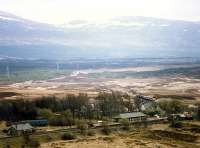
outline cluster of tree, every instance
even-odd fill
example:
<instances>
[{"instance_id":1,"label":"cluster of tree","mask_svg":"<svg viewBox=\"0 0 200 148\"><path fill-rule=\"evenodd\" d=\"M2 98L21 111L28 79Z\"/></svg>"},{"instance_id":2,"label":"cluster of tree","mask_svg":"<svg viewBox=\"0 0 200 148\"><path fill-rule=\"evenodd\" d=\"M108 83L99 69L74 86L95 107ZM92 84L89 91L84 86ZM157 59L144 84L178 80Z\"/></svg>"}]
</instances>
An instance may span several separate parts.
<instances>
[{"instance_id":1,"label":"cluster of tree","mask_svg":"<svg viewBox=\"0 0 200 148\"><path fill-rule=\"evenodd\" d=\"M51 125L59 125L66 126L66 125L70 126L75 124L76 120L85 119L98 119L110 118L124 112L132 112L140 109L140 103L137 97L132 97L128 95L117 92L110 93L100 93L97 97L93 98L88 97L86 94L72 95L68 95L61 99L54 96L43 97L29 101L26 101L29 99L13 100L0 100L0 120L11 121L29 120L38 119L48 119ZM187 110L187 108L184 104L179 101L161 101L144 112L152 117L156 114L169 115L169 114L180 113ZM197 111L197 115L200 119L200 106Z\"/></svg>"},{"instance_id":2,"label":"cluster of tree","mask_svg":"<svg viewBox=\"0 0 200 148\"><path fill-rule=\"evenodd\" d=\"M24 120L31 119L35 119L37 116L37 109L34 102L21 100L1 100L0 103L0 120L13 121Z\"/></svg>"},{"instance_id":3,"label":"cluster of tree","mask_svg":"<svg viewBox=\"0 0 200 148\"><path fill-rule=\"evenodd\" d=\"M159 103L159 107L163 110L164 110L166 114L172 114L183 113L183 112L188 110L188 109L187 105L184 104L180 101L176 100L173 100L169 101L160 101Z\"/></svg>"},{"instance_id":4,"label":"cluster of tree","mask_svg":"<svg viewBox=\"0 0 200 148\"><path fill-rule=\"evenodd\" d=\"M14 100L0 100L0 120L10 121L31 120L41 118L49 119L50 124L55 125L70 125L74 124L75 119L101 119L105 117L112 117L120 113L126 111L124 110L130 106L124 99L124 98L128 97L120 93L114 92L112 93L100 93L97 97L92 99L93 100L85 94L79 94L78 96L74 95L68 95L61 99L54 96L44 97L39 98L29 101L28 99Z\"/></svg>"}]
</instances>

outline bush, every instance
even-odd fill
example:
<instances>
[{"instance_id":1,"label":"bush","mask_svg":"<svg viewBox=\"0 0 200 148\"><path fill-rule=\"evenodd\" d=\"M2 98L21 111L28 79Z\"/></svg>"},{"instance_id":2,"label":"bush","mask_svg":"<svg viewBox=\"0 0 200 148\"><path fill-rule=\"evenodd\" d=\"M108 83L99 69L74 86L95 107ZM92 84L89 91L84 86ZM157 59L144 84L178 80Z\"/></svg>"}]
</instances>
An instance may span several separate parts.
<instances>
[{"instance_id":1,"label":"bush","mask_svg":"<svg viewBox=\"0 0 200 148\"><path fill-rule=\"evenodd\" d=\"M94 136L95 134L95 132L93 131L88 131L88 136Z\"/></svg>"},{"instance_id":2,"label":"bush","mask_svg":"<svg viewBox=\"0 0 200 148\"><path fill-rule=\"evenodd\" d=\"M6 121L6 126L9 127L13 124L9 121Z\"/></svg>"},{"instance_id":3,"label":"bush","mask_svg":"<svg viewBox=\"0 0 200 148\"><path fill-rule=\"evenodd\" d=\"M29 145L31 148L36 148L40 147L40 144L38 140L30 140Z\"/></svg>"},{"instance_id":4,"label":"bush","mask_svg":"<svg viewBox=\"0 0 200 148\"><path fill-rule=\"evenodd\" d=\"M61 139L64 140L72 140L76 138L76 136L74 134L70 133L66 133L62 135Z\"/></svg>"},{"instance_id":5,"label":"bush","mask_svg":"<svg viewBox=\"0 0 200 148\"><path fill-rule=\"evenodd\" d=\"M7 145L6 143L5 148L11 148L11 147L8 143Z\"/></svg>"},{"instance_id":6,"label":"bush","mask_svg":"<svg viewBox=\"0 0 200 148\"><path fill-rule=\"evenodd\" d=\"M88 122L87 123L89 127L94 127L94 122L90 121Z\"/></svg>"},{"instance_id":7,"label":"bush","mask_svg":"<svg viewBox=\"0 0 200 148\"><path fill-rule=\"evenodd\" d=\"M181 121L173 121L172 123L171 121L170 127L177 128L182 128L183 126Z\"/></svg>"},{"instance_id":8,"label":"bush","mask_svg":"<svg viewBox=\"0 0 200 148\"><path fill-rule=\"evenodd\" d=\"M102 130L103 134L108 135L110 135L111 134L111 130L108 128L103 128Z\"/></svg>"},{"instance_id":9,"label":"bush","mask_svg":"<svg viewBox=\"0 0 200 148\"><path fill-rule=\"evenodd\" d=\"M88 126L85 121L81 120L79 120L75 123L77 124L77 128L81 131L82 134L85 134L88 128Z\"/></svg>"},{"instance_id":10,"label":"bush","mask_svg":"<svg viewBox=\"0 0 200 148\"><path fill-rule=\"evenodd\" d=\"M53 140L53 137L51 135L47 134L45 137L45 141L49 142Z\"/></svg>"},{"instance_id":11,"label":"bush","mask_svg":"<svg viewBox=\"0 0 200 148\"><path fill-rule=\"evenodd\" d=\"M107 135L111 134L111 130L106 122L103 122L102 126L103 125L102 133L106 135Z\"/></svg>"},{"instance_id":12,"label":"bush","mask_svg":"<svg viewBox=\"0 0 200 148\"><path fill-rule=\"evenodd\" d=\"M122 119L120 122L122 126L123 130L130 130L130 126L131 126L129 121L127 120L129 119Z\"/></svg>"},{"instance_id":13,"label":"bush","mask_svg":"<svg viewBox=\"0 0 200 148\"><path fill-rule=\"evenodd\" d=\"M104 137L103 140L109 142L113 142L114 141L113 137Z\"/></svg>"},{"instance_id":14,"label":"bush","mask_svg":"<svg viewBox=\"0 0 200 148\"><path fill-rule=\"evenodd\" d=\"M23 135L24 143L27 144L31 141L30 136L30 135L26 133Z\"/></svg>"},{"instance_id":15,"label":"bush","mask_svg":"<svg viewBox=\"0 0 200 148\"><path fill-rule=\"evenodd\" d=\"M3 133L8 133L8 130L4 129L3 128Z\"/></svg>"}]
</instances>

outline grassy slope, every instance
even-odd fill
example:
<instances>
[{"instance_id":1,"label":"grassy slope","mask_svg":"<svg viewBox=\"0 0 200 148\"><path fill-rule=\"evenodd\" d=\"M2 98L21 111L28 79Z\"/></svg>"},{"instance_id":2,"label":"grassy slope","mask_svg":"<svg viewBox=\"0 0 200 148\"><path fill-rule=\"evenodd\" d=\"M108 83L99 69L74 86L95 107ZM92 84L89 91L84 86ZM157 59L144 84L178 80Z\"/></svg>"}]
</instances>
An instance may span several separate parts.
<instances>
[{"instance_id":1,"label":"grassy slope","mask_svg":"<svg viewBox=\"0 0 200 148\"><path fill-rule=\"evenodd\" d=\"M84 141L86 145L86 146L91 143L88 140L87 142L88 138L94 138L94 141L91 141L92 142L97 141L97 145L99 140L99 138L102 145L102 140L106 143L104 144L108 144L110 143L106 140L113 140L112 143L118 142L117 138L118 139L124 144L134 145L141 146L146 146L150 147L154 145L154 144L163 145L166 147L191 147L195 148L199 147L199 145L200 133L196 133L195 136L197 136L199 140L195 141L191 141L193 142L187 141L189 136L189 140L191 136L195 134L190 131L182 131L174 129L169 128L167 124L160 124L158 125L154 125L147 127L149 128L141 127L142 128L137 127L137 128L133 127L131 131L124 131L117 128L116 129L112 128L112 132L113 131L111 135L106 135L107 138L103 138L105 137L99 130L95 130L96 135L91 137L87 137L80 135L80 133L75 132L75 133L78 137L78 139L73 142L69 142L65 141L67 145L74 146L74 147L78 146L75 144L80 144L80 142ZM61 135L65 132L58 132L54 133L50 133L47 135L35 135L31 136L31 139L35 139L39 140L42 144L49 142L54 142L59 144L59 140L61 139ZM0 146L4 146L7 143L11 145L11 147L19 148L23 145L24 141L22 137L11 138L13 139L4 140L0 139ZM98 138L95 140L96 137ZM64 141L61 142L64 143Z\"/></svg>"}]
</instances>

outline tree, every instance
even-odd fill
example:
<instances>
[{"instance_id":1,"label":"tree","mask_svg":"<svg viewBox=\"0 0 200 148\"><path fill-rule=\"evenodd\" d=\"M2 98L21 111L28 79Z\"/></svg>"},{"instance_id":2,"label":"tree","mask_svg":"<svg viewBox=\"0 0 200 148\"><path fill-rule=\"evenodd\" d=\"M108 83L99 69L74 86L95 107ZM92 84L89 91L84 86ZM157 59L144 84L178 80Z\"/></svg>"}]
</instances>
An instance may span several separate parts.
<instances>
[{"instance_id":1,"label":"tree","mask_svg":"<svg viewBox=\"0 0 200 148\"><path fill-rule=\"evenodd\" d=\"M170 127L175 128L181 128L182 126L182 122L177 118L173 115L171 115L171 117L170 115L168 119L170 122Z\"/></svg>"},{"instance_id":2,"label":"tree","mask_svg":"<svg viewBox=\"0 0 200 148\"><path fill-rule=\"evenodd\" d=\"M195 115L197 120L200 120L200 102L199 102L197 103L196 104L197 108L196 111L196 115Z\"/></svg>"},{"instance_id":3,"label":"tree","mask_svg":"<svg viewBox=\"0 0 200 148\"><path fill-rule=\"evenodd\" d=\"M50 119L53 115L53 112L49 109L45 109L47 108L43 109L38 109L37 113L38 115L39 116L46 119Z\"/></svg>"},{"instance_id":4,"label":"tree","mask_svg":"<svg viewBox=\"0 0 200 148\"><path fill-rule=\"evenodd\" d=\"M124 111L124 108L123 103L124 105L123 99L120 93L116 92L111 92L113 93L100 93L97 97L99 111L102 112L102 118L103 116L110 117L110 118Z\"/></svg>"},{"instance_id":5,"label":"tree","mask_svg":"<svg viewBox=\"0 0 200 148\"><path fill-rule=\"evenodd\" d=\"M70 126L74 125L74 121L73 116L70 110L66 110L62 112L61 115L64 119L66 123L66 125Z\"/></svg>"},{"instance_id":6,"label":"tree","mask_svg":"<svg viewBox=\"0 0 200 148\"><path fill-rule=\"evenodd\" d=\"M156 115L161 115L161 117L164 113L162 109L156 104L152 105L152 106L145 110L145 114L146 114L152 117Z\"/></svg>"},{"instance_id":7,"label":"tree","mask_svg":"<svg viewBox=\"0 0 200 148\"><path fill-rule=\"evenodd\" d=\"M136 110L140 111L141 109L141 105L142 101L139 96L135 96L137 97L134 97L134 105Z\"/></svg>"},{"instance_id":8,"label":"tree","mask_svg":"<svg viewBox=\"0 0 200 148\"><path fill-rule=\"evenodd\" d=\"M126 94L122 97L125 97L123 98L127 100L123 102L125 103L124 104L125 106L128 110L128 112L133 112L135 110L134 107L134 99L130 96L127 94Z\"/></svg>"},{"instance_id":9,"label":"tree","mask_svg":"<svg viewBox=\"0 0 200 148\"><path fill-rule=\"evenodd\" d=\"M89 103L88 102L89 100L87 95L85 94L80 94L76 97L75 95L67 95L63 101L64 107L66 109L70 109L70 110L72 113L74 119L76 115L79 118L81 118L81 112L84 105L85 107L88 106Z\"/></svg>"},{"instance_id":10,"label":"tree","mask_svg":"<svg viewBox=\"0 0 200 148\"><path fill-rule=\"evenodd\" d=\"M171 114L175 114L180 113L184 111L185 105L183 105L183 103L179 101L175 100L170 100L172 101L162 101L158 103L161 109L165 111L168 115Z\"/></svg>"},{"instance_id":11,"label":"tree","mask_svg":"<svg viewBox=\"0 0 200 148\"><path fill-rule=\"evenodd\" d=\"M43 97L39 99L35 100L35 103L38 108L44 108L49 109L54 112L58 112L63 110L63 105L59 99L54 96L50 96L46 97Z\"/></svg>"}]
</instances>

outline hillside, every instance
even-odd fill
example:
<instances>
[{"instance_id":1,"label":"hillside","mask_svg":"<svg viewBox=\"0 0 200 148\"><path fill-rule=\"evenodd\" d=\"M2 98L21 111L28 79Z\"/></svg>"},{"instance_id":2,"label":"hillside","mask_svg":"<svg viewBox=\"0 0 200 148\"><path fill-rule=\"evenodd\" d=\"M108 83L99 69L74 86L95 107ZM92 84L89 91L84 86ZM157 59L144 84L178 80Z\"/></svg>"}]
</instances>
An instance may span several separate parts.
<instances>
[{"instance_id":1,"label":"hillside","mask_svg":"<svg viewBox=\"0 0 200 148\"><path fill-rule=\"evenodd\" d=\"M35 22L4 12L0 12L0 55L3 56L19 57L24 58L37 58L52 59L85 57L106 58L147 57L183 57L187 56L191 57L199 55L200 41L199 42L200 34L200 22L191 22L170 20L142 17L126 17L116 18L99 23L83 21L80 20L69 22L60 26L56 26Z\"/></svg>"}]
</instances>

